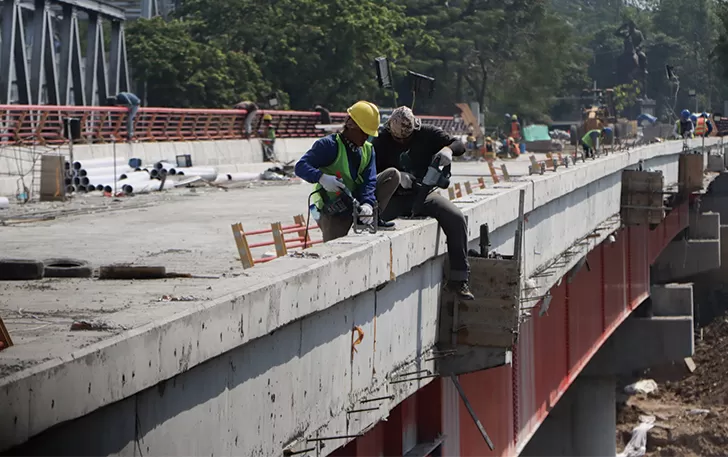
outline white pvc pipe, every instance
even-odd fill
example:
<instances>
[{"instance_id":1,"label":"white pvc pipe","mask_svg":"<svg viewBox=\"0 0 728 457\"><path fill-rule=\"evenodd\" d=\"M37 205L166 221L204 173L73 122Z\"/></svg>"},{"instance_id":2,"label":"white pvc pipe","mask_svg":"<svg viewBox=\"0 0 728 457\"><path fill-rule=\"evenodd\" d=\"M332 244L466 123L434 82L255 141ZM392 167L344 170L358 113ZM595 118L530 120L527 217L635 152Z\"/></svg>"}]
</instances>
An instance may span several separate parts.
<instances>
[{"instance_id":1,"label":"white pvc pipe","mask_svg":"<svg viewBox=\"0 0 728 457\"><path fill-rule=\"evenodd\" d=\"M231 182L237 182L254 181L260 179L260 174L256 173L244 172L235 173L223 174L218 175L214 182L216 183Z\"/></svg>"},{"instance_id":2,"label":"white pvc pipe","mask_svg":"<svg viewBox=\"0 0 728 457\"><path fill-rule=\"evenodd\" d=\"M175 166L173 163L165 161L159 161L154 164L154 168L159 169L167 168L167 169Z\"/></svg>"},{"instance_id":3,"label":"white pvc pipe","mask_svg":"<svg viewBox=\"0 0 728 457\"><path fill-rule=\"evenodd\" d=\"M154 181L146 182L129 184L125 185L123 189L125 193L130 194L139 194L152 192L160 189L161 182L156 180L152 180ZM164 182L163 189L169 189L175 187L176 183L170 180Z\"/></svg>"},{"instance_id":4,"label":"white pvc pipe","mask_svg":"<svg viewBox=\"0 0 728 457\"><path fill-rule=\"evenodd\" d=\"M89 168L90 169L83 168L77 171L80 176L108 175L115 173L117 174L125 173L132 170L127 166L117 166L116 169L112 166L113 167Z\"/></svg>"},{"instance_id":5,"label":"white pvc pipe","mask_svg":"<svg viewBox=\"0 0 728 457\"><path fill-rule=\"evenodd\" d=\"M113 167L115 162L117 166L121 166L128 167L128 159L121 157L117 157L115 160L112 156L108 158L90 159L86 159L79 161L75 161L73 164L73 168L76 170L94 168Z\"/></svg>"},{"instance_id":6,"label":"white pvc pipe","mask_svg":"<svg viewBox=\"0 0 728 457\"><path fill-rule=\"evenodd\" d=\"M198 176L207 181L214 181L217 176L217 169L210 167L191 167L187 168L176 168L176 175L183 176Z\"/></svg>"},{"instance_id":7,"label":"white pvc pipe","mask_svg":"<svg viewBox=\"0 0 728 457\"><path fill-rule=\"evenodd\" d=\"M9 207L9 199L6 197L0 197L0 209L8 209Z\"/></svg>"},{"instance_id":8,"label":"white pvc pipe","mask_svg":"<svg viewBox=\"0 0 728 457\"><path fill-rule=\"evenodd\" d=\"M131 173L128 175L123 175L117 179L114 179L113 175L102 177L93 181L94 184L102 184L104 185L109 184L113 185L115 181L119 183L134 182L145 181L151 179L148 173L145 172L141 173Z\"/></svg>"},{"instance_id":9,"label":"white pvc pipe","mask_svg":"<svg viewBox=\"0 0 728 457\"><path fill-rule=\"evenodd\" d=\"M124 184L128 182L137 182L150 180L149 174L145 173L133 173L123 179L120 177L116 180L113 175L109 175L95 178L90 180L89 183L97 188L101 184L104 188L107 184L113 187L114 182ZM117 188L121 189L121 185L117 185Z\"/></svg>"},{"instance_id":10,"label":"white pvc pipe","mask_svg":"<svg viewBox=\"0 0 728 457\"><path fill-rule=\"evenodd\" d=\"M71 185L67 185L66 188L66 193L69 194L73 193L75 190L75 186Z\"/></svg>"}]
</instances>

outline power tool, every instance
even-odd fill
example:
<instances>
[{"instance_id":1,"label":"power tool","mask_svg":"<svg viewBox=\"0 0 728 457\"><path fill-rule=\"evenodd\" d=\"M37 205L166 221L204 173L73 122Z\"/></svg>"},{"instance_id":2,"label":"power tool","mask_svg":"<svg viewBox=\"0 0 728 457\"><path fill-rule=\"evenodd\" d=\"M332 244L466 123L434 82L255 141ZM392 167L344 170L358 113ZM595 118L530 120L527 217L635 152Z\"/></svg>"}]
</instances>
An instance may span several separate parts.
<instances>
[{"instance_id":1,"label":"power tool","mask_svg":"<svg viewBox=\"0 0 728 457\"><path fill-rule=\"evenodd\" d=\"M440 156L435 156L430 164L424 177L420 180L413 182L413 188L416 192L412 210L412 218L420 215L426 199L429 194L437 187L446 189L450 186L451 168L451 164L440 168Z\"/></svg>"},{"instance_id":2,"label":"power tool","mask_svg":"<svg viewBox=\"0 0 728 457\"><path fill-rule=\"evenodd\" d=\"M333 216L344 214L350 210L352 214L354 233L359 234L365 231L373 234L377 233L378 208L378 204L373 205L373 215L364 217L372 217L372 222L367 224L360 221L361 213L361 205L348 188L344 188L342 191L337 193L337 198L332 199L323 188L318 191L322 194L323 203L321 213L326 215ZM341 180L341 173L337 172L336 176Z\"/></svg>"}]
</instances>

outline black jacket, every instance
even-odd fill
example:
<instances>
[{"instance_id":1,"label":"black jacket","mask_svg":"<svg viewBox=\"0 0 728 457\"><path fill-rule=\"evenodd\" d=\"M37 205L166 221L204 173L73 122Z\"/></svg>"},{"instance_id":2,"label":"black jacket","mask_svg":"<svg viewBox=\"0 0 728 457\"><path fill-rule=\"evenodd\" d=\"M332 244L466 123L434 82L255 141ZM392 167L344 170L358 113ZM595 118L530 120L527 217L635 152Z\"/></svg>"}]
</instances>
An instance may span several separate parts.
<instances>
[{"instance_id":1,"label":"black jacket","mask_svg":"<svg viewBox=\"0 0 728 457\"><path fill-rule=\"evenodd\" d=\"M401 144L395 141L387 130L381 129L378 137L374 138L373 143L376 159L376 170L380 172L392 167L402 171L408 172L420 179L424 176L432 160L432 157L444 147L449 146L452 150L454 156L462 156L465 152L465 145L459 140L451 136L441 129L430 125L422 125L420 129L414 132L408 144ZM401 160L403 153L408 151L410 160L409 167L406 161Z\"/></svg>"}]
</instances>

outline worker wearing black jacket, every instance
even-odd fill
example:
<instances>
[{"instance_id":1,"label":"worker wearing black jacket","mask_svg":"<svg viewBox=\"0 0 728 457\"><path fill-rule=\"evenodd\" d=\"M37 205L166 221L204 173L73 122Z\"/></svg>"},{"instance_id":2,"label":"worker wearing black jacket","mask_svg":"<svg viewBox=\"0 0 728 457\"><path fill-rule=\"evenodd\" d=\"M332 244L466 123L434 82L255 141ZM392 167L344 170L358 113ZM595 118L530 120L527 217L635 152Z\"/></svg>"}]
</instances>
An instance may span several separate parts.
<instances>
[{"instance_id":1,"label":"worker wearing black jacket","mask_svg":"<svg viewBox=\"0 0 728 457\"><path fill-rule=\"evenodd\" d=\"M440 164L444 166L450 164L453 156L459 156L465 153L465 145L439 128L422 124L408 107L399 107L393 111L384 127L373 141L373 145L376 152L376 169L396 168L401 173L401 184L381 215L382 220L387 221L411 214L416 192L412 188L415 181L423 178L435 155L440 157ZM469 267L467 257L468 232L464 215L451 201L434 192L426 198L422 211L423 215L436 218L447 237L448 250L450 265L449 288L465 299L474 299L468 285ZM402 160L405 152L406 160Z\"/></svg>"}]
</instances>

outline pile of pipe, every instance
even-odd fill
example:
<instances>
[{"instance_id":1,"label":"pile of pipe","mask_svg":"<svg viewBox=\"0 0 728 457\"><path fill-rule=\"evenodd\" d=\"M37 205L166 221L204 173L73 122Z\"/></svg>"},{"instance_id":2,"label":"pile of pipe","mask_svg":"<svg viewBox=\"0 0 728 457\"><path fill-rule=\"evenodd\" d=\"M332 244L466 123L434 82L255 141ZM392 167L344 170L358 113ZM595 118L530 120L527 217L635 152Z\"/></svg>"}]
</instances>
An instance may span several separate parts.
<instances>
[{"instance_id":1,"label":"pile of pipe","mask_svg":"<svg viewBox=\"0 0 728 457\"><path fill-rule=\"evenodd\" d=\"M158 165L143 167L141 159L133 158L128 160L123 158L103 158L101 159L87 159L65 164L66 172L65 182L67 194L78 192L88 192L99 191L116 194L122 192L126 194L140 194L172 188L179 184L175 181L166 179L168 172L163 167Z\"/></svg>"},{"instance_id":2,"label":"pile of pipe","mask_svg":"<svg viewBox=\"0 0 728 457\"><path fill-rule=\"evenodd\" d=\"M218 174L216 169L211 167L181 167L166 161L158 161L153 166L148 168L150 175L154 177L163 175L193 177L199 177L203 180L208 181L215 181Z\"/></svg>"},{"instance_id":3,"label":"pile of pipe","mask_svg":"<svg viewBox=\"0 0 728 457\"><path fill-rule=\"evenodd\" d=\"M128 159L108 157L110 158L88 159L65 163L65 179L66 193L70 194L76 192L81 193L98 191L107 192L121 191L123 186L130 183L149 181L150 175L139 167L141 160L137 158Z\"/></svg>"}]
</instances>

